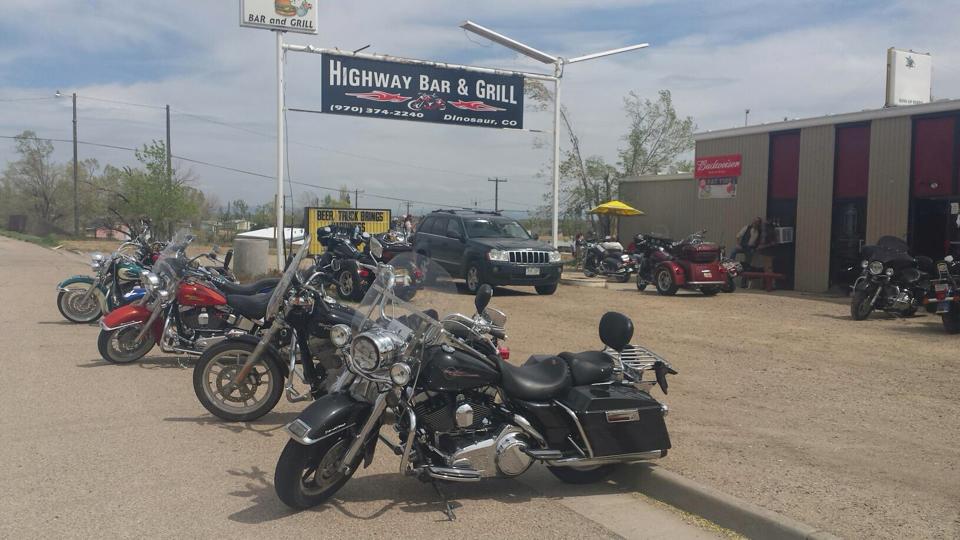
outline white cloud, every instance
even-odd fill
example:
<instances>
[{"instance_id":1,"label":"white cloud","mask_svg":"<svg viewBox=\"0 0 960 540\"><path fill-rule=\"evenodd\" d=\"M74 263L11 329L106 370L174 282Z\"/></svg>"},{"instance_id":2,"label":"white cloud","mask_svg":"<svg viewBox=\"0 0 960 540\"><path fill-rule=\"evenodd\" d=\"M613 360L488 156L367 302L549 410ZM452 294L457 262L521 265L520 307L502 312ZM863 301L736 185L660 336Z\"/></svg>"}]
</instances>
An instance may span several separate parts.
<instances>
[{"instance_id":1,"label":"white cloud","mask_svg":"<svg viewBox=\"0 0 960 540\"><path fill-rule=\"evenodd\" d=\"M713 23L701 32L658 43L644 51L568 66L564 81L564 96L587 153L614 159L625 127L621 99L630 89L654 99L658 89L671 88L680 113L692 115L703 130L741 125L745 108L751 108L751 123L880 107L883 101L885 48L892 45L933 52L936 96L960 96L960 46L954 38L960 15L946 3L906 3L778 33L764 33L764 14L770 17L774 4L742 3L715 8ZM175 154L269 174L274 173L274 140L248 132L274 133L273 34L236 27L236 2L70 2L6 0L0 8L0 20L37 7L48 16L31 18L38 30L0 51L0 68L37 55L59 55L92 65L103 52L119 46L147 52L137 82L80 85L54 72L42 88L0 81L0 97L47 96L57 89L86 96L174 107L172 146ZM550 162L550 148L532 148L536 134L289 113L289 138L311 145L290 145L290 164L294 180L332 186L348 184L372 193L454 204L493 198L486 175L512 178L500 191L505 200L526 205L539 204L545 189L534 176ZM288 42L355 48L372 43L371 51L443 60L473 56L476 64L543 70L549 68L465 35L456 25L467 17L495 27L509 18L516 38L526 39L521 21L530 21L527 32L548 40L532 44L562 55L581 54L643 39L645 2L621 0L458 3L418 0L399 3L321 3L321 37L288 35ZM80 139L132 146L163 136L163 111L80 99ZM69 99L11 104L0 102L0 135L11 135L28 128L50 137L70 138ZM255 204L270 199L273 182L193 165L203 187L225 200L242 197ZM288 104L312 108L319 104L319 57L290 53L288 61ZM618 28L604 31L578 24L578 14L597 7L636 10L637 36ZM82 155L122 165L132 162L130 153L82 147ZM526 124L530 129L551 130L552 115L528 112ZM232 129L181 115L181 111L221 118L243 129ZM321 150L317 146L419 166L403 166ZM535 24L546 9L557 26L555 33ZM0 162L9 158L12 145L0 142ZM396 203L361 197L361 202L396 207ZM58 145L58 159L69 158L70 145ZM124 66L101 66L101 72L118 71L117 81ZM164 78L153 77L151 65L163 70ZM457 176L431 169L464 172Z\"/></svg>"}]
</instances>

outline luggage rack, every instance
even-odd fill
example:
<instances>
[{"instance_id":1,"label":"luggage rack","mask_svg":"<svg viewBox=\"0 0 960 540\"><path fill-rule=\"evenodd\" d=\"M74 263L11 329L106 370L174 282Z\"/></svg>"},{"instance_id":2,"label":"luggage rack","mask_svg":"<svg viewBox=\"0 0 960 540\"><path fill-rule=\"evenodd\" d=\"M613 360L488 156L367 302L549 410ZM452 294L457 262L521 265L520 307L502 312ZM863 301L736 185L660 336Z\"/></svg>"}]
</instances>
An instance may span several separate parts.
<instances>
[{"instance_id":1,"label":"luggage rack","mask_svg":"<svg viewBox=\"0 0 960 540\"><path fill-rule=\"evenodd\" d=\"M630 344L619 353L609 348L605 350L610 356L619 361L621 371L625 367L626 367L638 372L653 369L657 361L667 363L664 359L655 353L644 347L637 345Z\"/></svg>"}]
</instances>

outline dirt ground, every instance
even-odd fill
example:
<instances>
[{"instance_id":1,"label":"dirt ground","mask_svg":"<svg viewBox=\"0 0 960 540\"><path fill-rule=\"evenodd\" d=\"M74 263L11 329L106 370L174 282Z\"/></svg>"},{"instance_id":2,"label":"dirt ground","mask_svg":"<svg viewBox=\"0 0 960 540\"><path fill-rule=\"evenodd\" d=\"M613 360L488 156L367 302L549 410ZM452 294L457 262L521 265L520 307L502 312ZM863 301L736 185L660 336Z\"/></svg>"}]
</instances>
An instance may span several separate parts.
<instances>
[{"instance_id":1,"label":"dirt ground","mask_svg":"<svg viewBox=\"0 0 960 540\"><path fill-rule=\"evenodd\" d=\"M851 321L846 300L785 293L739 292L709 298L691 292L670 298L636 290L632 284L610 285L609 289L562 286L553 297L541 297L526 289L498 289L491 305L507 313L512 361L521 362L530 354L598 348L597 323L605 311L620 310L633 318L637 330L633 342L641 343L668 359L680 373L670 380L668 424L674 448L659 465L769 509L850 538L960 538L960 372L960 336L946 336L937 317L926 315L903 319L878 314L863 322ZM186 376L179 397L150 392L135 407L170 416L198 414ZM66 365L98 365L94 344L84 342L81 358L70 358ZM49 326L43 332L69 333L68 340L89 329ZM218 482L224 466L215 471L193 470L207 482ZM140 371L107 366L81 372L104 370L108 377ZM131 398L140 385L117 389L118 397ZM191 471L188 456L179 456L172 466ZM272 470L272 462L249 461L255 470ZM149 469L163 478L166 464L152 463ZM302 406L282 406L285 421ZM172 432L164 426L166 436L185 437L193 432ZM95 387L77 387L79 392L97 392ZM19 323L19 316L7 315L10 324ZM204 425L206 416L190 420ZM27 276L18 281L28 288ZM168 447L177 441L163 439ZM276 455L269 447L262 453Z\"/></svg>"},{"instance_id":2,"label":"dirt ground","mask_svg":"<svg viewBox=\"0 0 960 540\"><path fill-rule=\"evenodd\" d=\"M904 319L878 314L863 322L850 320L847 299L746 291L712 297L682 292L673 298L637 291L634 285L610 285L610 289L563 286L554 297L543 301L521 289L499 291L492 304L509 314L510 347L517 361L532 353L587 349L598 345L596 324L606 310L623 311L635 320L635 340L668 359L680 373L672 378L666 402L672 407L668 422L674 447L663 466L731 494L849 538L960 538L960 337L945 335L938 317L925 315Z\"/></svg>"}]
</instances>

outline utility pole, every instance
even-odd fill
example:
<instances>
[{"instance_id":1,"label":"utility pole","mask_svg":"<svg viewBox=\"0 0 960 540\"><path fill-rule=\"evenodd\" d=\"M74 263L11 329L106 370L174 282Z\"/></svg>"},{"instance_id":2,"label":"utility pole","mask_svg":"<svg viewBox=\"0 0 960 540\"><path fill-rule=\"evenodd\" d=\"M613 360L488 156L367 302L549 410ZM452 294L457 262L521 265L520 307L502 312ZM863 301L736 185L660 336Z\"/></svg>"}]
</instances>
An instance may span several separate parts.
<instances>
[{"instance_id":1,"label":"utility pole","mask_svg":"<svg viewBox=\"0 0 960 540\"><path fill-rule=\"evenodd\" d=\"M72 118L73 136L73 171L74 225L74 231L75 235L79 235L79 215L78 192L78 135L77 112L77 95L74 91L72 95L72 106L73 114Z\"/></svg>"},{"instance_id":2,"label":"utility pole","mask_svg":"<svg viewBox=\"0 0 960 540\"><path fill-rule=\"evenodd\" d=\"M410 214L410 210L411 204L408 200L406 203L406 212L405 216L409 216Z\"/></svg>"},{"instance_id":3,"label":"utility pole","mask_svg":"<svg viewBox=\"0 0 960 540\"><path fill-rule=\"evenodd\" d=\"M356 189L355 188L354 206L355 210L359 208L359 194L364 192L362 190Z\"/></svg>"},{"instance_id":4,"label":"utility pole","mask_svg":"<svg viewBox=\"0 0 960 540\"><path fill-rule=\"evenodd\" d=\"M168 187L172 187L172 159L170 113L170 106L166 104L166 159Z\"/></svg>"},{"instance_id":5,"label":"utility pole","mask_svg":"<svg viewBox=\"0 0 960 540\"><path fill-rule=\"evenodd\" d=\"M745 119L744 126L747 126L748 124L748 120L750 112L750 109L748 108L746 109L745 110Z\"/></svg>"},{"instance_id":6,"label":"utility pole","mask_svg":"<svg viewBox=\"0 0 960 540\"><path fill-rule=\"evenodd\" d=\"M496 177L492 178L488 178L488 182L495 182L495 212L499 211L498 201L499 197L498 195L499 189L499 183L505 183L509 180L503 178Z\"/></svg>"}]
</instances>

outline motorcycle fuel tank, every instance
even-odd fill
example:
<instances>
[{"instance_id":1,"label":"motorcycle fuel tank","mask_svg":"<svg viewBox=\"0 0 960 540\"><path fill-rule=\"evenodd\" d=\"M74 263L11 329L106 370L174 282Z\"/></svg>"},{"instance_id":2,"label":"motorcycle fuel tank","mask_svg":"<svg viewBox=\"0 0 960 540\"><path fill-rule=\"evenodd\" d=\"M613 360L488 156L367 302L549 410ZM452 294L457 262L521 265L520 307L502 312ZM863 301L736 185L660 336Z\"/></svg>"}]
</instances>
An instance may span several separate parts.
<instances>
[{"instance_id":1,"label":"motorcycle fuel tank","mask_svg":"<svg viewBox=\"0 0 960 540\"><path fill-rule=\"evenodd\" d=\"M445 392L454 392L488 385L496 383L499 378L499 372L487 362L457 350L446 350L442 347L435 347L426 354L422 372L420 376L420 385L429 390Z\"/></svg>"},{"instance_id":2,"label":"motorcycle fuel tank","mask_svg":"<svg viewBox=\"0 0 960 540\"><path fill-rule=\"evenodd\" d=\"M213 289L204 285L195 283L184 283L179 286L177 293L177 301L182 306L206 306L225 305L227 302L225 296Z\"/></svg>"}]
</instances>

